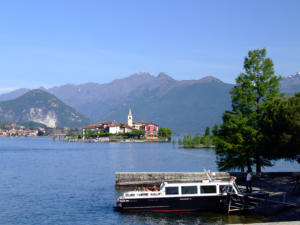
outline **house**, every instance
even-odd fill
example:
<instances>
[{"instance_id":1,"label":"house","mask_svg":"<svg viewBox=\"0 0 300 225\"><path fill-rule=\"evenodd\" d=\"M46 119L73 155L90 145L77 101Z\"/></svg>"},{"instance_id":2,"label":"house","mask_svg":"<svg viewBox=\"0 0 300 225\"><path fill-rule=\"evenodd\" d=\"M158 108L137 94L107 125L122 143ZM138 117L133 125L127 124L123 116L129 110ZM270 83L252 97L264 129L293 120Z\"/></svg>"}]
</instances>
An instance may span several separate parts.
<instances>
[{"instance_id":1,"label":"house","mask_svg":"<svg viewBox=\"0 0 300 225\"><path fill-rule=\"evenodd\" d=\"M85 127L83 127L82 132L83 136L87 135L89 131L90 132L95 133L100 133L102 129L101 128L101 124L99 123L97 124L92 124Z\"/></svg>"},{"instance_id":2,"label":"house","mask_svg":"<svg viewBox=\"0 0 300 225\"><path fill-rule=\"evenodd\" d=\"M143 124L140 122L133 121L133 128L137 129L138 130L142 129Z\"/></svg>"},{"instance_id":3,"label":"house","mask_svg":"<svg viewBox=\"0 0 300 225\"><path fill-rule=\"evenodd\" d=\"M106 132L112 134L116 134L120 133L120 124L116 123L117 122L113 122L110 124L106 124L105 129Z\"/></svg>"},{"instance_id":4,"label":"house","mask_svg":"<svg viewBox=\"0 0 300 225\"><path fill-rule=\"evenodd\" d=\"M150 122L141 121L140 123L142 124L142 128L145 132L145 136L156 136L158 135L158 131L159 127L157 124Z\"/></svg>"}]
</instances>

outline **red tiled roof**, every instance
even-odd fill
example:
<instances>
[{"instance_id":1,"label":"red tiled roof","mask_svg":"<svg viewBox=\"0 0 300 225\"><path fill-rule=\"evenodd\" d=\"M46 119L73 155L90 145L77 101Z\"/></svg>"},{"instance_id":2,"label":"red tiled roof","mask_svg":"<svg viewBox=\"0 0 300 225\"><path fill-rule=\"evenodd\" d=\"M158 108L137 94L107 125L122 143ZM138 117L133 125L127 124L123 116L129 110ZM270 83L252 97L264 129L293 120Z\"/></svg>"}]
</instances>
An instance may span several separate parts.
<instances>
[{"instance_id":1,"label":"red tiled roof","mask_svg":"<svg viewBox=\"0 0 300 225\"><path fill-rule=\"evenodd\" d=\"M150 124L157 126L158 126L158 125L152 122L139 121L141 122L138 123L141 123L143 125L152 125Z\"/></svg>"},{"instance_id":2,"label":"red tiled roof","mask_svg":"<svg viewBox=\"0 0 300 225\"><path fill-rule=\"evenodd\" d=\"M87 129L90 128L97 128L101 125L97 124L93 124L83 127Z\"/></svg>"},{"instance_id":3,"label":"red tiled roof","mask_svg":"<svg viewBox=\"0 0 300 225\"><path fill-rule=\"evenodd\" d=\"M112 122L112 123L107 126L110 127L117 127L121 125L115 122Z\"/></svg>"},{"instance_id":4,"label":"red tiled roof","mask_svg":"<svg viewBox=\"0 0 300 225\"><path fill-rule=\"evenodd\" d=\"M116 122L110 121L104 121L102 122L97 123L99 124L106 125L111 124Z\"/></svg>"}]
</instances>

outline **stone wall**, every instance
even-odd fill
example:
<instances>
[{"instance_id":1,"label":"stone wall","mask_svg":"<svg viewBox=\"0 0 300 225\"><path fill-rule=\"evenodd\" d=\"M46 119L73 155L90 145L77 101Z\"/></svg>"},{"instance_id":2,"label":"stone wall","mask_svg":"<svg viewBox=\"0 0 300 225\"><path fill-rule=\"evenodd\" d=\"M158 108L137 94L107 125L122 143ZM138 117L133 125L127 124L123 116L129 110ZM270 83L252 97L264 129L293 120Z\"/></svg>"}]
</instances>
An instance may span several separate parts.
<instances>
[{"instance_id":1,"label":"stone wall","mask_svg":"<svg viewBox=\"0 0 300 225\"><path fill-rule=\"evenodd\" d=\"M208 180L209 178L217 180L225 180L230 178L230 174L226 172L207 172L209 173L203 172L116 172L116 189L124 188L142 186L148 186L159 185L163 182L199 182L203 180Z\"/></svg>"}]
</instances>

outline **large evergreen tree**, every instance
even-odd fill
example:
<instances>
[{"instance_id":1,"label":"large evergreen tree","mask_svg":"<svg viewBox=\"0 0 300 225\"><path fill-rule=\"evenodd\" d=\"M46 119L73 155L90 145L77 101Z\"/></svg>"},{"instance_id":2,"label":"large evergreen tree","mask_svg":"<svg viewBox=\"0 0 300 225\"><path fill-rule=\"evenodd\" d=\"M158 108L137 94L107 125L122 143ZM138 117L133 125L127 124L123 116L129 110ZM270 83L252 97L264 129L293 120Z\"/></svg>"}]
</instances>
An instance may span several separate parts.
<instances>
[{"instance_id":1,"label":"large evergreen tree","mask_svg":"<svg viewBox=\"0 0 300 225\"><path fill-rule=\"evenodd\" d=\"M237 168L232 160L232 156L237 156L238 163L241 168L245 166L251 169L251 164L256 163L256 172L260 174L262 166L267 166L271 165L267 159L262 157L263 155L263 136L261 128L261 122L263 119L263 112L268 102L272 101L275 97L280 96L279 91L279 83L280 77L275 76L272 59L266 57L266 49L256 49L258 50L249 51L244 61L244 68L245 72L240 74L237 78L235 87L231 90L232 102L232 112L225 113L223 119L223 123L220 127L218 134L219 138L217 144L218 164L221 169ZM222 166L226 163L226 167Z\"/></svg>"},{"instance_id":2,"label":"large evergreen tree","mask_svg":"<svg viewBox=\"0 0 300 225\"><path fill-rule=\"evenodd\" d=\"M276 98L272 101L267 104L263 114L263 119L261 124L263 135L263 146L265 151L263 153L264 157L272 159L279 159L283 158L287 159L296 160L300 163L300 92L289 98Z\"/></svg>"}]
</instances>

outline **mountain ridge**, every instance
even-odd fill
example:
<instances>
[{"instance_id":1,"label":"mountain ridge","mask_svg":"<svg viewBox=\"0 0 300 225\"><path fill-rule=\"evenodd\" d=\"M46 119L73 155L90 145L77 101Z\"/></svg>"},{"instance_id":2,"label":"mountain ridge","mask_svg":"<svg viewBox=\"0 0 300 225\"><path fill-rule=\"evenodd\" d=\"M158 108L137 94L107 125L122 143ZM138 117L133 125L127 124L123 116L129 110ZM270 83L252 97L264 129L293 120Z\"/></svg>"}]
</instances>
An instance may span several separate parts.
<instances>
[{"instance_id":1,"label":"mountain ridge","mask_svg":"<svg viewBox=\"0 0 300 225\"><path fill-rule=\"evenodd\" d=\"M67 104L73 107L79 112L96 122L104 120L116 120L126 122L128 108L132 107L137 120L146 120L158 123L162 126L168 127L172 129L177 133L189 132L194 133L202 133L207 125L211 127L216 123L220 123L224 112L231 109L231 103L229 91L235 85L224 82L217 78L212 76L208 76L195 80L176 80L167 74L162 72L155 76L147 72L139 72L124 78L116 79L111 82L102 84L91 82L77 85L71 84L66 84L50 88L46 90ZM300 76L284 77L280 83L281 90L290 91L289 87L295 79L300 81ZM300 91L300 87L296 85L290 94L294 91Z\"/></svg>"}]
</instances>

